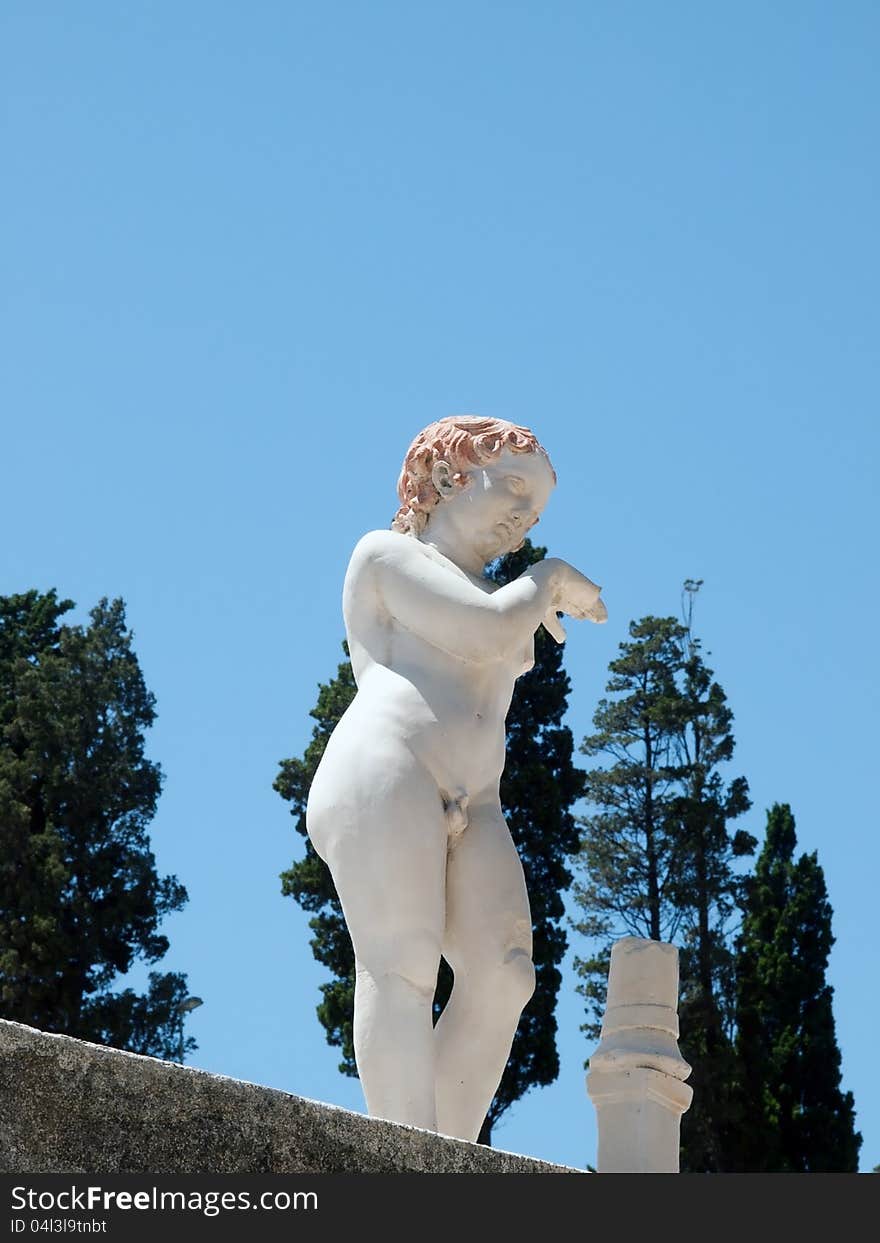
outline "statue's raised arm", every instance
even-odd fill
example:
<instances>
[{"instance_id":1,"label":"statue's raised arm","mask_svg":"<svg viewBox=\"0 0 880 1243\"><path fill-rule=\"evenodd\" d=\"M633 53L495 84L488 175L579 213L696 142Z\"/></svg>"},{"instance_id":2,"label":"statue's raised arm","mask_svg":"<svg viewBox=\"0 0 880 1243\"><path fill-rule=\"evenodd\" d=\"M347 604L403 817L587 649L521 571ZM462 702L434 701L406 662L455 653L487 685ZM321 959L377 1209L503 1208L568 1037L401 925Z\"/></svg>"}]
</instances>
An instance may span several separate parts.
<instances>
[{"instance_id":1,"label":"statue's raised arm","mask_svg":"<svg viewBox=\"0 0 880 1243\"><path fill-rule=\"evenodd\" d=\"M548 614L558 608L577 616L576 609L594 609L601 590L559 559L545 559L527 568L516 580L489 594L486 583L478 587L466 573L427 544L392 531L374 531L363 537L353 552L344 590L344 611L354 617L360 601L379 616L383 614L442 650L473 662L498 662L509 658L536 629ZM573 602L579 588L582 604Z\"/></svg>"},{"instance_id":2,"label":"statue's raised arm","mask_svg":"<svg viewBox=\"0 0 880 1243\"><path fill-rule=\"evenodd\" d=\"M397 486L401 504L389 531L372 531L357 543L344 581L343 610L358 693L328 742L309 794L306 825L316 850L330 867L353 943L356 963L354 1041L357 1064L370 1114L474 1140L502 1075L521 1010L532 994L531 922L522 869L502 814L498 787L504 765L505 717L534 632L543 622L560 642L564 637L556 612L603 622L606 615L598 586L561 559L546 558L500 589L484 576L488 562L518 548L546 505L557 478L546 453L529 430L500 420L461 417L441 420L425 429L410 445ZM435 1029L431 1006L441 954L456 975L452 995Z\"/></svg>"}]
</instances>

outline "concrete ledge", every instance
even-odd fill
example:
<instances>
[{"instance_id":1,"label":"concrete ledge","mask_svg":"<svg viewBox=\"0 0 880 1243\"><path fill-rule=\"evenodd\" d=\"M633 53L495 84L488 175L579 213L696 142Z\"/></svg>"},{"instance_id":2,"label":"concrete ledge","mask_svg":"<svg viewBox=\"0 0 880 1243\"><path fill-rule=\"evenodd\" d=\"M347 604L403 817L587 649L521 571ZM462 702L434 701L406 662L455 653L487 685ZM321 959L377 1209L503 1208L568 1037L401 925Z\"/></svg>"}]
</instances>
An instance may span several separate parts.
<instances>
[{"instance_id":1,"label":"concrete ledge","mask_svg":"<svg viewBox=\"0 0 880 1243\"><path fill-rule=\"evenodd\" d=\"M579 1173L583 1171L495 1150L384 1121L258 1085L0 1020L0 1173L187 1174L466 1173Z\"/></svg>"}]
</instances>

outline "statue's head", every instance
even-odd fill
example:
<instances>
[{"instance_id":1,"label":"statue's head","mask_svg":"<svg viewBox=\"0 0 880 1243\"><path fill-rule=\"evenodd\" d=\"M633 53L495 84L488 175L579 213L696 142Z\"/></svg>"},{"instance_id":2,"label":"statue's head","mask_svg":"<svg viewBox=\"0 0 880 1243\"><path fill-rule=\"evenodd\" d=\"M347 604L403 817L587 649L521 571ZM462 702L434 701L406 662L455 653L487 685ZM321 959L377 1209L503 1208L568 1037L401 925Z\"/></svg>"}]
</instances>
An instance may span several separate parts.
<instances>
[{"instance_id":1,"label":"statue's head","mask_svg":"<svg viewBox=\"0 0 880 1243\"><path fill-rule=\"evenodd\" d=\"M546 452L530 430L504 420L469 416L451 416L432 423L416 436L406 454L398 483L398 494L401 505L392 523L392 530L420 537L429 523L432 511L439 505L472 487L475 473L494 463L506 452L510 455L540 454L555 484L556 476Z\"/></svg>"}]
</instances>

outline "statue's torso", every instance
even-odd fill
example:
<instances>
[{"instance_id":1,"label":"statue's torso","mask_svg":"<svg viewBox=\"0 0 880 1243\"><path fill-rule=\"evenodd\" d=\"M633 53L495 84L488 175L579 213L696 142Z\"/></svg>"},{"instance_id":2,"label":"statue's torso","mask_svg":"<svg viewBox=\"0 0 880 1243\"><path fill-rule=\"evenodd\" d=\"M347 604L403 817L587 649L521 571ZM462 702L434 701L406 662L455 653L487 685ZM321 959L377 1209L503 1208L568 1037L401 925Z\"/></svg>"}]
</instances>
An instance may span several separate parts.
<instances>
[{"instance_id":1,"label":"statue's torso","mask_svg":"<svg viewBox=\"0 0 880 1243\"><path fill-rule=\"evenodd\" d=\"M448 651L433 645L412 629L406 629L384 609L368 567L361 566L345 578L344 607L346 629L358 694L337 728L337 746L354 743L366 747L399 740L433 774L442 790L464 789L472 797L484 790L496 788L505 760L505 721L516 677L530 666L531 647L516 654L515 659L469 660L455 654L456 634L449 634ZM450 573L462 576L488 594L497 589L494 583L469 575L428 546L414 542L414 555L430 556Z\"/></svg>"}]
</instances>

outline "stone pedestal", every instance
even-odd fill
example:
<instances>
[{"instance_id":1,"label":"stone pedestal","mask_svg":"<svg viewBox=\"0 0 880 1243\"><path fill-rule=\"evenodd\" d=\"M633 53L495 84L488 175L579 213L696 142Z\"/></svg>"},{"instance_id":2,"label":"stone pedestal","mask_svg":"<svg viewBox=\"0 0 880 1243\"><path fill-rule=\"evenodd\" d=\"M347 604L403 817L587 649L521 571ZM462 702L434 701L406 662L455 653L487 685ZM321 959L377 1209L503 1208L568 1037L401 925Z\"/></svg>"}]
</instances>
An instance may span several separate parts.
<instances>
[{"instance_id":1,"label":"stone pedestal","mask_svg":"<svg viewBox=\"0 0 880 1243\"><path fill-rule=\"evenodd\" d=\"M586 1088L596 1109L599 1139L597 1168L600 1173L623 1172L665 1173L678 1172L680 1119L691 1103L692 1089L683 1082L692 1071L678 1051L678 950L670 944L631 937L616 942L612 949L606 1009L598 1048L590 1059Z\"/></svg>"}]
</instances>

